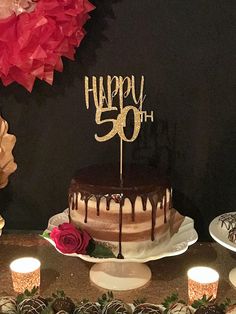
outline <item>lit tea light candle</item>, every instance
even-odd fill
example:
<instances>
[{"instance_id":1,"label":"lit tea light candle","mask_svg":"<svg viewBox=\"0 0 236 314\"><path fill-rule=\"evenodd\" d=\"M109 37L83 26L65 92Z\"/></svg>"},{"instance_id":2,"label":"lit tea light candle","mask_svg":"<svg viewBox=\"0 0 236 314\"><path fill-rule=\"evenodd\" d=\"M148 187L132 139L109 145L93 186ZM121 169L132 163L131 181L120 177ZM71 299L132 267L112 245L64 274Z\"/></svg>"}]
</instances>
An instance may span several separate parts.
<instances>
[{"instance_id":1,"label":"lit tea light candle","mask_svg":"<svg viewBox=\"0 0 236 314\"><path fill-rule=\"evenodd\" d=\"M10 265L11 273L12 276L13 288L16 293L21 293L25 291L26 289L30 290L34 287L39 287L40 285L40 266L41 264L39 260L35 258L31 257L25 257L14 260Z\"/></svg>"},{"instance_id":2,"label":"lit tea light candle","mask_svg":"<svg viewBox=\"0 0 236 314\"><path fill-rule=\"evenodd\" d=\"M188 291L189 301L190 305L194 300L200 299L205 295L208 297L212 296L215 300L217 293L219 279L219 275L217 271L213 269L212 268L199 266L200 267L194 267L188 270L187 274L188 278Z\"/></svg>"}]
</instances>

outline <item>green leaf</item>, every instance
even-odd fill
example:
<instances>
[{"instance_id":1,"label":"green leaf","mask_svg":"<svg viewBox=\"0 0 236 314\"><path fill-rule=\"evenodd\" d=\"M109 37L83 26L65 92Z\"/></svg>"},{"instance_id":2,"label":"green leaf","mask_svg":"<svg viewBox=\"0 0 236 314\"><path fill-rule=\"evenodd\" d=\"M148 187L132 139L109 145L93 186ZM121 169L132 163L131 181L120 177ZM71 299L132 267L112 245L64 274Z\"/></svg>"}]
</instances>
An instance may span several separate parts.
<instances>
[{"instance_id":1,"label":"green leaf","mask_svg":"<svg viewBox=\"0 0 236 314\"><path fill-rule=\"evenodd\" d=\"M56 293L52 293L52 297L55 299L60 298L65 298L66 296L65 292L62 290L57 290Z\"/></svg>"},{"instance_id":2,"label":"green leaf","mask_svg":"<svg viewBox=\"0 0 236 314\"><path fill-rule=\"evenodd\" d=\"M17 295L16 300L17 304L21 303L24 299L29 298L31 298L35 296L38 292L39 288L35 286L31 289L33 290L29 290L27 289L22 293Z\"/></svg>"},{"instance_id":3,"label":"green leaf","mask_svg":"<svg viewBox=\"0 0 236 314\"><path fill-rule=\"evenodd\" d=\"M93 242L92 242L88 250L88 254L92 257L101 258L115 258L115 256L111 249L101 244L100 244Z\"/></svg>"},{"instance_id":4,"label":"green leaf","mask_svg":"<svg viewBox=\"0 0 236 314\"><path fill-rule=\"evenodd\" d=\"M220 304L219 303L219 307L223 310L224 313L227 312L228 307L229 307L234 304L232 303L231 299L227 298Z\"/></svg>"},{"instance_id":5,"label":"green leaf","mask_svg":"<svg viewBox=\"0 0 236 314\"><path fill-rule=\"evenodd\" d=\"M24 299L24 294L19 294L18 296L17 294L16 300L17 304L20 304Z\"/></svg>"},{"instance_id":6,"label":"green leaf","mask_svg":"<svg viewBox=\"0 0 236 314\"><path fill-rule=\"evenodd\" d=\"M50 232L46 231L45 230L41 236L44 238L46 238L50 239Z\"/></svg>"},{"instance_id":7,"label":"green leaf","mask_svg":"<svg viewBox=\"0 0 236 314\"><path fill-rule=\"evenodd\" d=\"M161 304L168 310L171 306L171 305L177 302L178 300L178 293L174 293L163 300L165 301Z\"/></svg>"},{"instance_id":8,"label":"green leaf","mask_svg":"<svg viewBox=\"0 0 236 314\"><path fill-rule=\"evenodd\" d=\"M98 302L100 305L102 309L106 304L114 299L114 296L112 291L108 291L107 293L102 294L102 296L98 298Z\"/></svg>"},{"instance_id":9,"label":"green leaf","mask_svg":"<svg viewBox=\"0 0 236 314\"><path fill-rule=\"evenodd\" d=\"M193 308L197 309L202 306L207 306L211 301L212 303L213 297L213 296L208 297L204 294L202 298L194 301L191 305Z\"/></svg>"}]
</instances>

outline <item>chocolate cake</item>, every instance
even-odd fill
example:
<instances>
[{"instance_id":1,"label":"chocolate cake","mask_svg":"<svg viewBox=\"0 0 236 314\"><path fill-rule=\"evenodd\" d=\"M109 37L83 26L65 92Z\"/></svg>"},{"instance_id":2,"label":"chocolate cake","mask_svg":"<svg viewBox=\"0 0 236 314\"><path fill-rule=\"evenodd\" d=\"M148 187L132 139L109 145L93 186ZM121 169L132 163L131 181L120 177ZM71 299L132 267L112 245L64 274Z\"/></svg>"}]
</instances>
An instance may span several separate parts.
<instances>
[{"instance_id":1,"label":"chocolate cake","mask_svg":"<svg viewBox=\"0 0 236 314\"><path fill-rule=\"evenodd\" d=\"M104 243L111 248L118 258L140 256L140 254L145 256L145 251L151 249L157 245L164 245L169 240L172 233L177 231L183 219L175 210L172 210L172 192L170 183L168 179L164 177L154 168L138 165L126 166L121 180L118 167L111 165L95 165L79 170L72 180L69 190L69 205L70 221L77 226L87 231L96 241Z\"/></svg>"}]
</instances>

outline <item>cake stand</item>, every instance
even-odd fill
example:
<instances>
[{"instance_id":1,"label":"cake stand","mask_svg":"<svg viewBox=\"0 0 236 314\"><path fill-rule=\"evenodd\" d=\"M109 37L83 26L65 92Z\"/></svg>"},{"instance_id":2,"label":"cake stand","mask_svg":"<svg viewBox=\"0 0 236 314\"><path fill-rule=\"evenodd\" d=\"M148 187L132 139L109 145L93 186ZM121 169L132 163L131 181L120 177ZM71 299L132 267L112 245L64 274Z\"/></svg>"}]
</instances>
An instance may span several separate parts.
<instances>
[{"instance_id":1,"label":"cake stand","mask_svg":"<svg viewBox=\"0 0 236 314\"><path fill-rule=\"evenodd\" d=\"M145 263L149 261L160 259L165 257L178 255L183 253L187 250L189 246L196 242L198 238L198 234L194 228L194 220L188 217L185 217L177 233L172 236L168 244L152 248L143 255L130 257L127 259L105 258L97 258L86 255L78 254L74 253L70 254L65 254L59 251L63 255L78 257L85 261L94 263L90 270L89 275L91 282L100 287L109 290L121 291L135 289L143 286L151 280L151 270ZM68 209L65 210L65 211L54 216L49 219L48 227L46 231L50 232L53 228L64 222L69 222ZM45 238L55 247L55 243L51 239Z\"/></svg>"},{"instance_id":2,"label":"cake stand","mask_svg":"<svg viewBox=\"0 0 236 314\"><path fill-rule=\"evenodd\" d=\"M215 218L212 221L209 226L209 232L212 238L221 245L230 250L234 252L236 252L236 244L232 243L228 238L228 232L230 231L225 229L227 228L223 228L220 226L219 219L222 215L220 215ZM234 287L236 288L236 267L232 269L229 274L229 280ZM236 214L236 212L230 212L226 214Z\"/></svg>"}]
</instances>

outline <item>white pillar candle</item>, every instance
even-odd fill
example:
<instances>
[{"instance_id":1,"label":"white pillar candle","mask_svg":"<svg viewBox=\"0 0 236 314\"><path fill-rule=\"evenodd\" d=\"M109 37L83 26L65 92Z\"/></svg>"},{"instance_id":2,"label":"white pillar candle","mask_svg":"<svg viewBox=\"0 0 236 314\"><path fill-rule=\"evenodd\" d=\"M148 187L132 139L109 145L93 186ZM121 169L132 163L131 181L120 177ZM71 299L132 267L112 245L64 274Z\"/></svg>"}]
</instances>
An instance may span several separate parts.
<instances>
[{"instance_id":1,"label":"white pillar candle","mask_svg":"<svg viewBox=\"0 0 236 314\"><path fill-rule=\"evenodd\" d=\"M10 265L11 273L12 276L13 288L16 293L21 293L25 291L26 289L30 290L34 287L39 287L40 285L40 268L41 264L39 260L35 258L31 257L25 257L14 260Z\"/></svg>"},{"instance_id":2,"label":"white pillar candle","mask_svg":"<svg viewBox=\"0 0 236 314\"><path fill-rule=\"evenodd\" d=\"M190 304L195 300L201 299L205 294L208 297L212 296L214 300L215 299L217 295L218 284L219 280L219 275L217 271L209 267L197 266L199 267L194 267L188 270L187 274L188 278L188 290L189 302Z\"/></svg>"}]
</instances>

